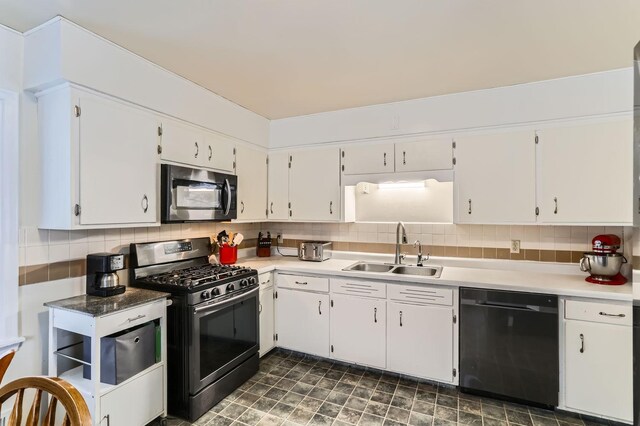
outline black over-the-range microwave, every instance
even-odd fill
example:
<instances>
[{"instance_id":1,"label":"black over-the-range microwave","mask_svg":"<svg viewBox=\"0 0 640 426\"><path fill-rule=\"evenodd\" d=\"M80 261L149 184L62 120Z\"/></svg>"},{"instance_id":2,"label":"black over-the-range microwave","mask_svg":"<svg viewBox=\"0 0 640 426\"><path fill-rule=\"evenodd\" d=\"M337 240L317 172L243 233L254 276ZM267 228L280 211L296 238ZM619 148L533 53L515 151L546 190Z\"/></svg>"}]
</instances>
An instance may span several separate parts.
<instances>
[{"instance_id":1,"label":"black over-the-range microwave","mask_svg":"<svg viewBox=\"0 0 640 426\"><path fill-rule=\"evenodd\" d=\"M171 223L213 221L223 221L237 218L237 187L238 183L237 176L200 169L165 164L161 165L161 223Z\"/></svg>"}]
</instances>

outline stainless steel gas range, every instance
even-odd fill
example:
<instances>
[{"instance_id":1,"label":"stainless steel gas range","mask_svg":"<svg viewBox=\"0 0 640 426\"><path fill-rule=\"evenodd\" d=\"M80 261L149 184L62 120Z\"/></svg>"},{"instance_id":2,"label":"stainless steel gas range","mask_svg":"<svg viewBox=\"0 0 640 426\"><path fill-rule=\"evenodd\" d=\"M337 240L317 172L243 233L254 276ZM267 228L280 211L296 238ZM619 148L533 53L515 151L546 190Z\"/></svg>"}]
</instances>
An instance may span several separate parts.
<instances>
[{"instance_id":1,"label":"stainless steel gas range","mask_svg":"<svg viewBox=\"0 0 640 426\"><path fill-rule=\"evenodd\" d=\"M168 383L168 409L170 414L194 421L258 371L259 329L259 285L256 270L237 266L209 265L210 242L209 238L198 238L131 245L130 286L169 292L173 303L168 309L167 317Z\"/></svg>"}]
</instances>

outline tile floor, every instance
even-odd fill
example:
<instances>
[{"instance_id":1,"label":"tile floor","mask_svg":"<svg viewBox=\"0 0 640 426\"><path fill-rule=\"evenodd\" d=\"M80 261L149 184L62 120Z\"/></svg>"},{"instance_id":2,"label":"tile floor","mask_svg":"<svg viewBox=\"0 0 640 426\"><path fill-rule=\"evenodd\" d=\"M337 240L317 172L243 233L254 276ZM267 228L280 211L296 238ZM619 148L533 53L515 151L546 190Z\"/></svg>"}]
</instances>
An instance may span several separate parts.
<instances>
[{"instance_id":1,"label":"tile floor","mask_svg":"<svg viewBox=\"0 0 640 426\"><path fill-rule=\"evenodd\" d=\"M278 350L262 358L259 372L192 425L403 425L453 426L457 425L482 426L584 426L612 424L606 421L583 418L576 414L556 412L460 393L455 387L443 386L365 369ZM188 422L169 418L167 424L173 426L188 426Z\"/></svg>"}]
</instances>

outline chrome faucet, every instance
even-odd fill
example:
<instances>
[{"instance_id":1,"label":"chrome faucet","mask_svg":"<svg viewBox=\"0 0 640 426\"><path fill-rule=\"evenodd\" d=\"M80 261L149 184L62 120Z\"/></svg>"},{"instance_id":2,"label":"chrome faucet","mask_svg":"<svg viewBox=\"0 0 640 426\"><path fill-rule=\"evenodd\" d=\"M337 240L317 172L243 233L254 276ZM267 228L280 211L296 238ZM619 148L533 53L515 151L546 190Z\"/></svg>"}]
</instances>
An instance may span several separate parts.
<instances>
[{"instance_id":1,"label":"chrome faucet","mask_svg":"<svg viewBox=\"0 0 640 426\"><path fill-rule=\"evenodd\" d=\"M400 253L401 248L401 244L406 244L407 242L406 231L403 222L398 222L396 230L396 246L394 264L402 264L402 261L405 257L405 255ZM399 231L402 230L402 233Z\"/></svg>"},{"instance_id":2,"label":"chrome faucet","mask_svg":"<svg viewBox=\"0 0 640 426\"><path fill-rule=\"evenodd\" d=\"M418 247L417 263L415 264L419 267L425 266L423 264L424 260L429 260L430 255L431 254L427 253L426 259L425 259L423 255L422 246L420 240L416 240L413 245L414 247Z\"/></svg>"}]
</instances>

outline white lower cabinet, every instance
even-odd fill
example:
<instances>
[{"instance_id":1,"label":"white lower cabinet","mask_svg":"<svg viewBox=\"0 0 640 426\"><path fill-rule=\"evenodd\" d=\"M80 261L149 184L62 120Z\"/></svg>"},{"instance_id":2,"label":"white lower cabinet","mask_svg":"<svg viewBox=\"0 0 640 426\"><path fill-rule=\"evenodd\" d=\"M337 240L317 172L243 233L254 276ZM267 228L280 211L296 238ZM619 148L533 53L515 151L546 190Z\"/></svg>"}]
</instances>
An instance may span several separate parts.
<instances>
[{"instance_id":1,"label":"white lower cabinet","mask_svg":"<svg viewBox=\"0 0 640 426\"><path fill-rule=\"evenodd\" d=\"M328 294L319 293L278 287L276 301L276 325L277 343L279 347L314 355L328 358L330 354L329 349L329 303L330 299Z\"/></svg>"},{"instance_id":2,"label":"white lower cabinet","mask_svg":"<svg viewBox=\"0 0 640 426\"><path fill-rule=\"evenodd\" d=\"M572 409L598 416L602 416L626 422L633 422L632 327L625 325L614 325L601 322L593 322L577 320L565 320L565 359L564 363L565 385L565 404L568 409Z\"/></svg>"},{"instance_id":3,"label":"white lower cabinet","mask_svg":"<svg viewBox=\"0 0 640 426\"><path fill-rule=\"evenodd\" d=\"M384 369L386 365L386 300L373 298L336 294L331 295L331 328L330 332L331 350L331 357L335 359L378 368Z\"/></svg>"},{"instance_id":4,"label":"white lower cabinet","mask_svg":"<svg viewBox=\"0 0 640 426\"><path fill-rule=\"evenodd\" d=\"M106 426L138 426L146 424L154 419L164 411L163 400L162 396L164 387L164 368L160 366L135 380L117 388L101 397L100 414L95 424Z\"/></svg>"},{"instance_id":5,"label":"white lower cabinet","mask_svg":"<svg viewBox=\"0 0 640 426\"><path fill-rule=\"evenodd\" d=\"M275 314L274 289L272 273L259 274L260 291L259 296L259 313L260 335L260 349L259 353L261 357L275 347Z\"/></svg>"},{"instance_id":6,"label":"white lower cabinet","mask_svg":"<svg viewBox=\"0 0 640 426\"><path fill-rule=\"evenodd\" d=\"M387 306L387 369L396 372L443 382L453 382L454 356L454 327L452 307L424 305L425 306L388 301Z\"/></svg>"}]
</instances>

